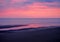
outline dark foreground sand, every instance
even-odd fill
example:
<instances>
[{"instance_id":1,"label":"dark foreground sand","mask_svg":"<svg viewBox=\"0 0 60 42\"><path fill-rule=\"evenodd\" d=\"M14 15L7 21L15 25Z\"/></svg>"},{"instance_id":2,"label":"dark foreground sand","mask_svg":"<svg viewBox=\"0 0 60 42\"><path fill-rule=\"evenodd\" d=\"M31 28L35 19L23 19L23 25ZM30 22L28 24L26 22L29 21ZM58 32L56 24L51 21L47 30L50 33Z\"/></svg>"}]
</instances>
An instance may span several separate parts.
<instances>
[{"instance_id":1,"label":"dark foreground sand","mask_svg":"<svg viewBox=\"0 0 60 42\"><path fill-rule=\"evenodd\" d=\"M59 42L60 38L60 27L54 27L52 28L48 27L50 28L47 27L45 28L29 28L17 30L12 30L4 31L0 31L0 42Z\"/></svg>"}]
</instances>

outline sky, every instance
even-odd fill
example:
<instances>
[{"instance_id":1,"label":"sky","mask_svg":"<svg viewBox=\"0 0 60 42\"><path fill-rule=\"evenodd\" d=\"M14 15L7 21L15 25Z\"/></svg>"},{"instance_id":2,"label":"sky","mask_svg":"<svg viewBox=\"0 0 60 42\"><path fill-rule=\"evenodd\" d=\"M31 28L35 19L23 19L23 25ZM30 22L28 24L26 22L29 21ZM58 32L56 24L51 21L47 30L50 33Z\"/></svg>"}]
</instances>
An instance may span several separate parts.
<instances>
[{"instance_id":1,"label":"sky","mask_svg":"<svg viewBox=\"0 0 60 42\"><path fill-rule=\"evenodd\" d=\"M60 18L60 0L0 0L0 18Z\"/></svg>"}]
</instances>

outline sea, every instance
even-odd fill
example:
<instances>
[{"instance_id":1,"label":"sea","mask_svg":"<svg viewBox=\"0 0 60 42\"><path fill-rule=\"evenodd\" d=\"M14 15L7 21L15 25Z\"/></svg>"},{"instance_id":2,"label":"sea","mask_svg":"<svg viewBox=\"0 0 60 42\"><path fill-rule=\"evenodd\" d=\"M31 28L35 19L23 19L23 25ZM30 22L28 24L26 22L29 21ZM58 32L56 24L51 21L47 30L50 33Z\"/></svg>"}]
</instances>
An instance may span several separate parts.
<instances>
[{"instance_id":1,"label":"sea","mask_svg":"<svg viewBox=\"0 0 60 42\"><path fill-rule=\"evenodd\" d=\"M17 30L27 28L34 28L43 27L47 27L51 28L52 27L57 27L55 26L59 27L60 25L60 18L0 18L0 31L7 30ZM22 25L23 25L23 26L19 26ZM25 25L26 26L24 26L24 25ZM12 26L13 26L13 27L12 28Z\"/></svg>"},{"instance_id":2,"label":"sea","mask_svg":"<svg viewBox=\"0 0 60 42\"><path fill-rule=\"evenodd\" d=\"M60 26L60 18L0 18L0 25L21 25L30 24L34 24L47 25L51 25L52 27L52 25L59 26Z\"/></svg>"}]
</instances>

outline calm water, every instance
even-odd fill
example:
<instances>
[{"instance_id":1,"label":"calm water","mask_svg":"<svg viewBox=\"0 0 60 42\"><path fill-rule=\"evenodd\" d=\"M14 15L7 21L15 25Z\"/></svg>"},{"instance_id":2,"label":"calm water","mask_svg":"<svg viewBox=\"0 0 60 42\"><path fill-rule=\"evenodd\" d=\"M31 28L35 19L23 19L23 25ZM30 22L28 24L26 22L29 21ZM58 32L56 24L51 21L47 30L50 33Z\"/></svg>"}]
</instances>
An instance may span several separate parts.
<instances>
[{"instance_id":1,"label":"calm water","mask_svg":"<svg viewBox=\"0 0 60 42\"><path fill-rule=\"evenodd\" d=\"M47 25L57 25L58 26L59 25L60 27L60 18L0 18L0 25L15 25L28 24L34 24Z\"/></svg>"}]
</instances>

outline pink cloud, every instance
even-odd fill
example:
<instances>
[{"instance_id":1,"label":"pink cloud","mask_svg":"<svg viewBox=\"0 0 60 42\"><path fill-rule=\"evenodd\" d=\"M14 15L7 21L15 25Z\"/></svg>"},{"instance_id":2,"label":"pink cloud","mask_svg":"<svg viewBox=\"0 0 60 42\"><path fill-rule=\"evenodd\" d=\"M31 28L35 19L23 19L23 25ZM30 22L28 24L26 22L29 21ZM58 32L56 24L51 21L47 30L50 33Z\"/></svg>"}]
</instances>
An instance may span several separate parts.
<instances>
[{"instance_id":1,"label":"pink cloud","mask_svg":"<svg viewBox=\"0 0 60 42\"><path fill-rule=\"evenodd\" d=\"M29 0L12 0L11 3L21 2L25 2Z\"/></svg>"},{"instance_id":2,"label":"pink cloud","mask_svg":"<svg viewBox=\"0 0 60 42\"><path fill-rule=\"evenodd\" d=\"M0 17L7 18L60 18L60 8L55 8L57 7L54 8L53 6L53 8L45 6L46 5L42 5L45 3L35 3L37 2L34 3L30 5L28 5L22 8L23 9L19 8L15 9L16 8L11 8L4 10L5 11L1 13L0 16ZM26 9L25 10L25 8L26 8Z\"/></svg>"}]
</instances>

